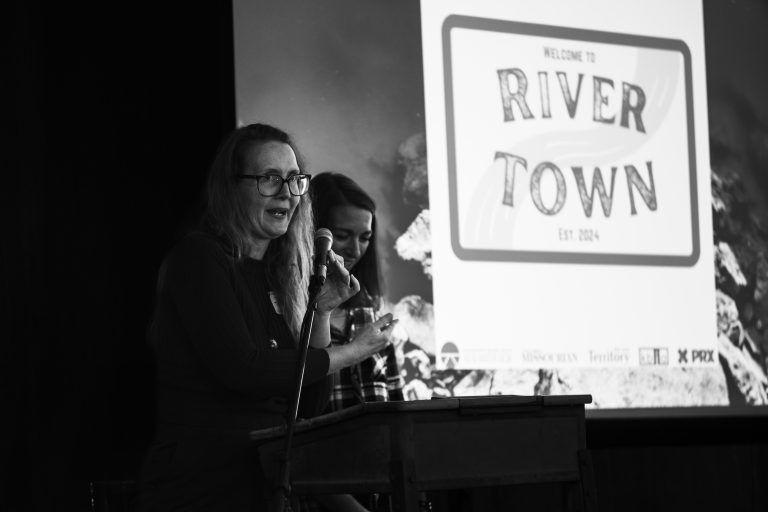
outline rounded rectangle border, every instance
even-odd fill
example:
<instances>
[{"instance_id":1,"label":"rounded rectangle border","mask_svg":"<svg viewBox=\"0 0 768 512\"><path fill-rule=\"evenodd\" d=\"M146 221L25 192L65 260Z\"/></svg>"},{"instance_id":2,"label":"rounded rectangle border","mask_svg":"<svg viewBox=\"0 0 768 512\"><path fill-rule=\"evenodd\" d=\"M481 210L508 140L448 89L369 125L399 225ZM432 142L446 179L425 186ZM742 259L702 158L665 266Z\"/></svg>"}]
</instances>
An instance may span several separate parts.
<instances>
[{"instance_id":1,"label":"rounded rectangle border","mask_svg":"<svg viewBox=\"0 0 768 512\"><path fill-rule=\"evenodd\" d=\"M444 21L442 27L446 125L446 141L448 157L449 212L452 249L459 259L467 261L506 261L556 263L600 264L647 266L678 266L691 267L697 263L700 253L699 215L698 207L691 59L690 50L684 41L678 40L527 23L450 14ZM662 255L546 251L487 249L469 249L462 246L459 237L458 200L456 170L456 149L453 101L451 32L452 28L459 28L526 35L673 51L679 52L683 56L684 68L687 122L692 246L690 255Z\"/></svg>"}]
</instances>

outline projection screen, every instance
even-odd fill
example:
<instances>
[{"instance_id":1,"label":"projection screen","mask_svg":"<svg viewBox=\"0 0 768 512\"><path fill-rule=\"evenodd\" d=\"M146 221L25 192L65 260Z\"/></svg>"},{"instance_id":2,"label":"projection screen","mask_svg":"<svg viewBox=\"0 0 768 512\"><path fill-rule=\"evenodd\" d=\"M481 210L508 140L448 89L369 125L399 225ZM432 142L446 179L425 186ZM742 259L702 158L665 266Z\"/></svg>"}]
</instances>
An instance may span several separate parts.
<instances>
[{"instance_id":1,"label":"projection screen","mask_svg":"<svg viewBox=\"0 0 768 512\"><path fill-rule=\"evenodd\" d=\"M386 289L383 308L400 319L394 337L408 399L503 394L591 394L590 417L766 414L768 395L766 323L768 319L768 217L754 153L768 155L768 137L751 146L735 143L728 129L749 129L726 94L730 80L760 80L745 70L717 73L732 62L705 54L705 13L701 1L566 1L351 0L259 2L233 0L237 123L268 122L291 132L311 174L337 170L355 179L377 201L377 239ZM768 109L756 86L739 96L765 115ZM708 19L706 30L715 30L733 20Z\"/></svg>"}]
</instances>

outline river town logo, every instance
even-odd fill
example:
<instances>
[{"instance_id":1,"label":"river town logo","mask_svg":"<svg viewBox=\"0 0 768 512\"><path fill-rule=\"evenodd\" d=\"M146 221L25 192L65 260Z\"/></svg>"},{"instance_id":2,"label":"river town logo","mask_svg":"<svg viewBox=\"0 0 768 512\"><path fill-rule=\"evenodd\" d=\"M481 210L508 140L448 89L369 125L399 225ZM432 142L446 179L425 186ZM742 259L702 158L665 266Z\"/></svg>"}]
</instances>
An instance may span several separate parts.
<instances>
[{"instance_id":1,"label":"river town logo","mask_svg":"<svg viewBox=\"0 0 768 512\"><path fill-rule=\"evenodd\" d=\"M443 367L447 369L453 369L457 367L459 363L459 351L458 346L451 342L446 342L442 347L440 353L440 359Z\"/></svg>"},{"instance_id":2,"label":"river town logo","mask_svg":"<svg viewBox=\"0 0 768 512\"><path fill-rule=\"evenodd\" d=\"M669 365L669 352L668 348L658 347L644 347L639 349L639 364L645 366L658 366L662 365L665 366Z\"/></svg>"},{"instance_id":3,"label":"river town logo","mask_svg":"<svg viewBox=\"0 0 768 512\"><path fill-rule=\"evenodd\" d=\"M690 51L684 41L453 15L443 23L444 72L451 238L454 253L462 260L693 266L699 258L699 228ZM490 82L496 85L496 118L478 105L477 91L491 92ZM484 61L478 54L483 48L500 57ZM552 149L571 143L571 149ZM493 136L496 149L487 146ZM484 129L491 137L476 135Z\"/></svg>"}]
</instances>

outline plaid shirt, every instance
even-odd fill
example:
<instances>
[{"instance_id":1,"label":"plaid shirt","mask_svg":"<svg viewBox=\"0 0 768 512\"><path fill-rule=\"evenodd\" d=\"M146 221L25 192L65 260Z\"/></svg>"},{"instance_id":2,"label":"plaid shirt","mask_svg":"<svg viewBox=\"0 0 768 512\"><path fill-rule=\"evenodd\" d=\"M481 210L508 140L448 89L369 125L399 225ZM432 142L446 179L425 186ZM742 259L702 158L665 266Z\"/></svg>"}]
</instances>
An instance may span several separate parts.
<instances>
[{"instance_id":1,"label":"plaid shirt","mask_svg":"<svg viewBox=\"0 0 768 512\"><path fill-rule=\"evenodd\" d=\"M403 394L404 380L400 374L395 355L393 344L388 344L384 349L358 364L343 369L333 375L332 388L330 402L326 412L337 411L364 402L404 400ZM343 345L351 341L347 334L331 327L331 344L336 345ZM351 322L351 313L348 313L345 331L349 331Z\"/></svg>"},{"instance_id":2,"label":"plaid shirt","mask_svg":"<svg viewBox=\"0 0 768 512\"><path fill-rule=\"evenodd\" d=\"M332 388L329 404L325 412L334 412L364 402L403 400L404 379L400 374L395 355L394 346L390 343L384 349L356 365L345 368L333 374ZM389 510L388 499L378 494L355 495L356 499L371 511ZM351 311L348 312L344 333L331 326L331 343L338 346L351 342L348 334L351 321ZM311 496L298 496L300 512L327 512L327 510Z\"/></svg>"}]
</instances>

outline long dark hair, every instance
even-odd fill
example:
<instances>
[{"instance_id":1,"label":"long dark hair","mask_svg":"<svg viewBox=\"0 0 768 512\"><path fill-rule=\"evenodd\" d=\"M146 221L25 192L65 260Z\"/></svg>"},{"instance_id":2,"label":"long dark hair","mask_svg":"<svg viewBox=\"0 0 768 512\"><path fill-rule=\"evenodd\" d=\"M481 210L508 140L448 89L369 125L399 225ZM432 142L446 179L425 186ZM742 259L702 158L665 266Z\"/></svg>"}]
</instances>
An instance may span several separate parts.
<instances>
[{"instance_id":1,"label":"long dark hair","mask_svg":"<svg viewBox=\"0 0 768 512\"><path fill-rule=\"evenodd\" d=\"M252 124L235 129L221 144L210 168L205 189L205 212L203 220L205 226L231 243L237 260L245 254L251 226L251 221L237 188L236 175L244 171L245 155L253 145L274 142L286 143L294 150L300 170L304 167L292 138L284 130L265 124ZM270 241L265 257L269 285L278 294L286 321L297 339L303 315L308 300L307 293L313 239L312 209L310 197L305 194L300 200L291 220L286 234Z\"/></svg>"},{"instance_id":2,"label":"long dark hair","mask_svg":"<svg viewBox=\"0 0 768 512\"><path fill-rule=\"evenodd\" d=\"M350 272L360 281L363 288L378 305L384 292L379 267L377 245L376 206L374 201L355 181L343 174L335 172L326 172L315 175L310 182L310 192L313 206L315 225L319 227L328 227L331 214L335 208L349 205L369 211L372 215L372 235L366 251ZM359 298L353 297L346 305L356 303Z\"/></svg>"}]
</instances>

